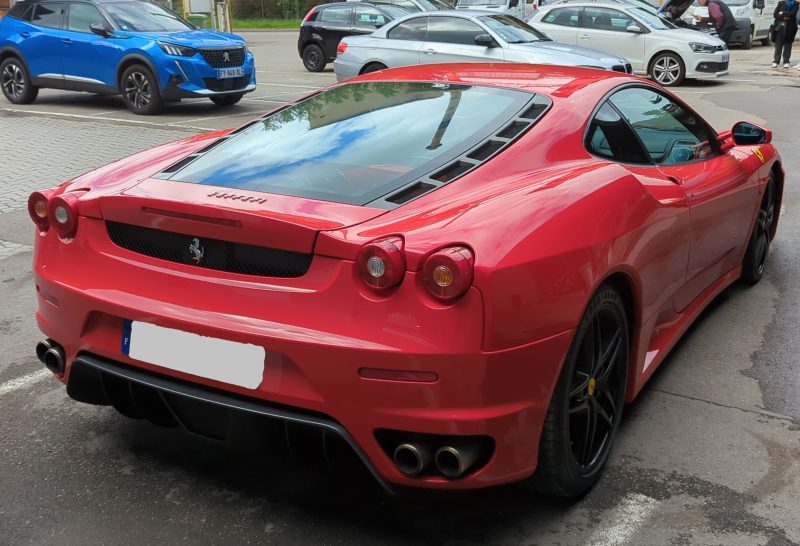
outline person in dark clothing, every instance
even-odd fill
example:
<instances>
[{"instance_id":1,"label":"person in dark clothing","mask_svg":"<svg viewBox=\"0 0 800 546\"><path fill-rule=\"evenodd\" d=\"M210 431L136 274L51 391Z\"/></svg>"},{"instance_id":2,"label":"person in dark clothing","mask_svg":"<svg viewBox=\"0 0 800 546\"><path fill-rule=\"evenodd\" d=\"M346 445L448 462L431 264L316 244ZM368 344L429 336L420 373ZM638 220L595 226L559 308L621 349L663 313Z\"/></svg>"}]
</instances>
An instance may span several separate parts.
<instances>
[{"instance_id":1,"label":"person in dark clothing","mask_svg":"<svg viewBox=\"0 0 800 546\"><path fill-rule=\"evenodd\" d=\"M777 68L782 56L784 69L790 67L790 60L793 42L797 33L798 27L797 19L798 15L798 0L780 0L777 5L774 11L774 15L775 19L773 29L773 38L775 45L772 67Z\"/></svg>"},{"instance_id":2,"label":"person in dark clothing","mask_svg":"<svg viewBox=\"0 0 800 546\"><path fill-rule=\"evenodd\" d=\"M711 21L714 26L719 38L728 46L732 34L736 26L736 20L727 5L719 0L698 0L700 6L708 6L709 17L705 18L695 15L694 18L700 23Z\"/></svg>"}]
</instances>

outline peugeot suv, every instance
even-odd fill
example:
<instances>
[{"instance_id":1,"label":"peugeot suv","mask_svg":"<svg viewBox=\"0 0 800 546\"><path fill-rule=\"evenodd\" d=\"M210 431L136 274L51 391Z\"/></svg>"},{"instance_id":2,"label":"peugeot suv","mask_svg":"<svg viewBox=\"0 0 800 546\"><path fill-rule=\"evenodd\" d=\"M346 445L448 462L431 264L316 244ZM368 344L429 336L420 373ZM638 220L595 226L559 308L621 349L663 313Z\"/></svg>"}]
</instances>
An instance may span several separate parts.
<instances>
[{"instance_id":1,"label":"peugeot suv","mask_svg":"<svg viewBox=\"0 0 800 546\"><path fill-rule=\"evenodd\" d=\"M134 114L157 114L165 103L179 101L184 98L205 97L222 106L233 105L256 86L254 60L243 38L232 34L198 29L172 12L156 4L139 0L26 0L17 3L0 22L0 86L6 98L14 104L26 104L35 100L40 87L88 92L107 95L120 93L126 105Z\"/></svg>"}]
</instances>

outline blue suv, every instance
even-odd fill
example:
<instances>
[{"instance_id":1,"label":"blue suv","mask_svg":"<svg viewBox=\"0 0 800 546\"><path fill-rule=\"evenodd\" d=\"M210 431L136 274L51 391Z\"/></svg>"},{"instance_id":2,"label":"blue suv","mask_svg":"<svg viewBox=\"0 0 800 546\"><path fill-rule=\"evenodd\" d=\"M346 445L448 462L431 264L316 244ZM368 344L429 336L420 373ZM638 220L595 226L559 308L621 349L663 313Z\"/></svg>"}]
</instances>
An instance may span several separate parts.
<instances>
[{"instance_id":1,"label":"blue suv","mask_svg":"<svg viewBox=\"0 0 800 546\"><path fill-rule=\"evenodd\" d=\"M236 35L198 29L173 13L153 3L137 0L29 0L18 2L0 22L0 86L6 98L14 104L26 104L34 101L40 87L108 94L120 94L129 109L136 114L154 114L159 112L165 102L177 102L183 98L206 97L219 105L233 105L256 86L254 60L243 39Z\"/></svg>"}]
</instances>

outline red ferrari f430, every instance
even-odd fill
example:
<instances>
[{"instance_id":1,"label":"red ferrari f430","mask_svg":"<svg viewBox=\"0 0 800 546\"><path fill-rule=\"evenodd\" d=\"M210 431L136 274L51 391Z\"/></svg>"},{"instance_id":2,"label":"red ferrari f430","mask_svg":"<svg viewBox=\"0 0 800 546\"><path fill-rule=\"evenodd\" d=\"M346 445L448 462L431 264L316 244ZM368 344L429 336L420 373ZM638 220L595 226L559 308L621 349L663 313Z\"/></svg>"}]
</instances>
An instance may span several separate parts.
<instances>
[{"instance_id":1,"label":"red ferrari f430","mask_svg":"<svg viewBox=\"0 0 800 546\"><path fill-rule=\"evenodd\" d=\"M540 491L563 496L579 495L596 482L608 457L623 411L703 308L733 282L755 283L762 277L780 211L784 173L769 130L745 121L720 134L678 98L657 85L629 75L592 69L506 64L424 65L374 73L323 89L238 128L189 138L134 155L29 197L29 211L37 230L34 259L38 325L45 336L36 353L76 401L113 405L122 414L224 440L239 418L256 419L264 430L278 427L288 439L319 430L319 450L335 439L353 451L383 485L465 490L526 479Z\"/></svg>"}]
</instances>

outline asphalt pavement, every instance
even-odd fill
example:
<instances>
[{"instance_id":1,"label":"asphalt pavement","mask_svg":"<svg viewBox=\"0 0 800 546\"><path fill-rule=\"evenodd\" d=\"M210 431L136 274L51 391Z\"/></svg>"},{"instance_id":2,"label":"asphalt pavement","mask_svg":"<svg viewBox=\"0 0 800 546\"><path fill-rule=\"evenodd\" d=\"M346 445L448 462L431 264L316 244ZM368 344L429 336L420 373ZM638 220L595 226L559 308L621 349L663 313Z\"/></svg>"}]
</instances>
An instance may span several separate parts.
<instances>
[{"instance_id":1,"label":"asphalt pavement","mask_svg":"<svg viewBox=\"0 0 800 546\"><path fill-rule=\"evenodd\" d=\"M296 460L276 451L223 445L181 432L126 419L112 409L74 403L34 357L34 345L41 337L32 318L36 299L30 266L33 230L24 208L27 195L33 189L50 187L94 167L157 144L207 130L237 125L287 100L336 81L331 69L318 75L305 72L297 54L295 32L254 32L245 34L257 57L259 88L233 108L221 110L208 101L186 101L151 119L128 114L119 98L43 90L35 104L16 107L0 99L0 359L0 544L576 544L800 545L800 291L800 217L798 206L800 71L769 68L772 48L733 49L731 75L720 79L691 82L676 91L721 130L744 118L771 127L788 173L780 222L765 278L753 288L735 285L723 293L697 321L626 413L608 468L599 485L583 498L570 502L537 496L516 485L465 493L406 492L389 498L363 473L348 474L312 461Z\"/></svg>"}]
</instances>

